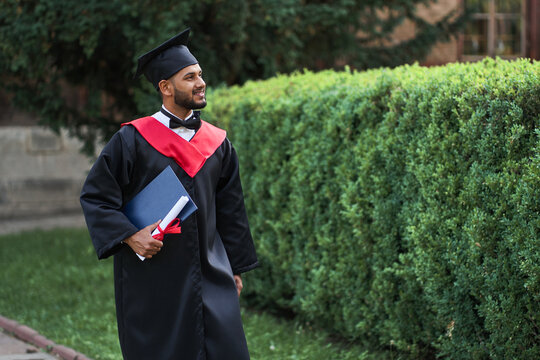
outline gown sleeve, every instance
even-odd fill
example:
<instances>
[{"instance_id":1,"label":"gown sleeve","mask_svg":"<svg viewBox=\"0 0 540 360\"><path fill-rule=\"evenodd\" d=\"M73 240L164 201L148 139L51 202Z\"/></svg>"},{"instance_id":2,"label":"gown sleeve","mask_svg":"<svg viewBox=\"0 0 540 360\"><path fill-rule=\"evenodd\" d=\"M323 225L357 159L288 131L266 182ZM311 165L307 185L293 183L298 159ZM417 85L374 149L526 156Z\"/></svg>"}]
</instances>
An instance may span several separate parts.
<instances>
[{"instance_id":1,"label":"gown sleeve","mask_svg":"<svg viewBox=\"0 0 540 360\"><path fill-rule=\"evenodd\" d=\"M216 216L217 230L223 242L234 274L239 274L257 267L258 263L245 209L244 200L239 173L239 165L236 153L232 145L227 138L224 142L224 156L221 173L216 192Z\"/></svg>"},{"instance_id":2,"label":"gown sleeve","mask_svg":"<svg viewBox=\"0 0 540 360\"><path fill-rule=\"evenodd\" d=\"M124 127L114 135L105 147L90 171L82 189L80 201L91 238L99 259L107 258L121 249L123 240L139 231L127 218L121 210L123 203L123 189L129 184L131 170L134 162L133 137L131 143L126 139L131 127Z\"/></svg>"}]
</instances>

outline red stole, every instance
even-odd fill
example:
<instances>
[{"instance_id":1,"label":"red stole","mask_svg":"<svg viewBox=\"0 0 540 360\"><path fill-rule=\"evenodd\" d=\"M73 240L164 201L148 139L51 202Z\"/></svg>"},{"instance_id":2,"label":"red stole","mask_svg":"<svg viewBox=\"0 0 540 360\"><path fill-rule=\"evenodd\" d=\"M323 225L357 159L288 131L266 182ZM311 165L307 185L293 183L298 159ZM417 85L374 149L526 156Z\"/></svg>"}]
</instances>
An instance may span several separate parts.
<instances>
[{"instance_id":1,"label":"red stole","mask_svg":"<svg viewBox=\"0 0 540 360\"><path fill-rule=\"evenodd\" d=\"M202 167L207 159L213 154L226 138L226 132L204 121L201 121L201 126L190 141L187 141L172 131L160 122L154 118L149 116L125 123L121 126L129 125L133 125L146 141L160 153L175 160L180 167L191 177L193 178Z\"/></svg>"}]
</instances>

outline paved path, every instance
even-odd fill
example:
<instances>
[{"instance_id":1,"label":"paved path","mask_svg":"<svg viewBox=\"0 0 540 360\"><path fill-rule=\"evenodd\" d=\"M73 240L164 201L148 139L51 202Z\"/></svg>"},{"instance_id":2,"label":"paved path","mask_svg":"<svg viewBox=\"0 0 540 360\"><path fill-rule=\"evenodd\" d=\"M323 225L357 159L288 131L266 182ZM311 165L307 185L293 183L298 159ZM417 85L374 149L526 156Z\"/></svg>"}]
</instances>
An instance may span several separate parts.
<instances>
[{"instance_id":1,"label":"paved path","mask_svg":"<svg viewBox=\"0 0 540 360\"><path fill-rule=\"evenodd\" d=\"M0 315L0 360L90 360L88 357L74 350L58 344L42 336L34 330ZM53 217L33 219L30 221L17 219L13 220L6 220L0 219L0 235L4 235L34 229L40 229L47 230L62 227L84 227L85 225L82 214L72 214L68 215L57 215Z\"/></svg>"},{"instance_id":2,"label":"paved path","mask_svg":"<svg viewBox=\"0 0 540 360\"><path fill-rule=\"evenodd\" d=\"M24 360L57 360L57 358L49 354L43 352L39 350L34 346L19 340L3 332L0 332L0 360L13 360L17 359Z\"/></svg>"}]
</instances>

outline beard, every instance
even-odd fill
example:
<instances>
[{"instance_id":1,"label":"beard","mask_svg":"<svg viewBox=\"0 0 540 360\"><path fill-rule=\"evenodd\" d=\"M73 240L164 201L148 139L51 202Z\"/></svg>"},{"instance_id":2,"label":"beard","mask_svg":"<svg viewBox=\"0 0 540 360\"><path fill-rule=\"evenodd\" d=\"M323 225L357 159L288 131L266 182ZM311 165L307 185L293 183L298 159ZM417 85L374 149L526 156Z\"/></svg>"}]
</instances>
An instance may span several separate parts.
<instances>
[{"instance_id":1,"label":"beard","mask_svg":"<svg viewBox=\"0 0 540 360\"><path fill-rule=\"evenodd\" d=\"M205 107L207 103L205 96L201 101L197 102L196 102L193 97L193 92L191 95L180 91L175 88L174 89L174 100L175 104L184 108L193 110L196 109L201 109Z\"/></svg>"}]
</instances>

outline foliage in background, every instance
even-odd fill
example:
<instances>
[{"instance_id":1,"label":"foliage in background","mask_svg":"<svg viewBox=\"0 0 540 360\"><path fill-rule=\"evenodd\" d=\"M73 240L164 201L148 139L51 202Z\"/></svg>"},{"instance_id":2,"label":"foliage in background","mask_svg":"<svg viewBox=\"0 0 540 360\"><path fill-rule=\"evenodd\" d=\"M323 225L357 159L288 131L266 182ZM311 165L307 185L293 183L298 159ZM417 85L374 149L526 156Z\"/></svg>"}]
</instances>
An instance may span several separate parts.
<instances>
[{"instance_id":1,"label":"foliage in background","mask_svg":"<svg viewBox=\"0 0 540 360\"><path fill-rule=\"evenodd\" d=\"M436 355L456 359L512 358L525 359L540 358L540 103L540 63L523 60L512 62L490 59L476 64L456 64L430 69L414 66L358 72L332 72L294 74L213 92L205 117L225 124L239 154L249 216L262 267L253 273L246 294L253 305L284 308L373 349L398 349L404 357L430 358Z\"/></svg>"},{"instance_id":2,"label":"foliage in background","mask_svg":"<svg viewBox=\"0 0 540 360\"><path fill-rule=\"evenodd\" d=\"M118 339L114 305L112 260L98 261L86 230L65 229L49 231L36 231L0 236L0 263L2 267L0 274L0 315L13 319L36 330L56 343L73 348L96 360L122 360ZM252 360L288 359L293 360L374 360L392 354L370 353L357 346L329 342L327 333L296 321L277 319L267 314L243 309L244 327ZM249 287L249 276L245 276L245 286Z\"/></svg>"},{"instance_id":3,"label":"foliage in background","mask_svg":"<svg viewBox=\"0 0 540 360\"><path fill-rule=\"evenodd\" d=\"M430 3L425 0L399 0L390 2L342 0L327 2L307 0L249 0L205 1L91 0L87 1L43 0L34 1L4 0L0 2L0 77L3 89L11 98L14 106L37 113L43 123L55 129L65 127L86 141L86 150L91 152L94 141L100 134L107 138L118 128L118 123L155 111L159 101L152 86L144 80L133 81L136 57L187 27L192 27L191 48L203 66L209 85L242 83L249 79L259 79L304 68L313 69L330 68L343 61L358 69L380 66L393 66L421 59L436 41L446 40L455 33L461 23L452 13L432 25L416 15L416 5ZM414 37L396 45L388 38L394 29L407 19L415 28Z\"/></svg>"}]
</instances>

